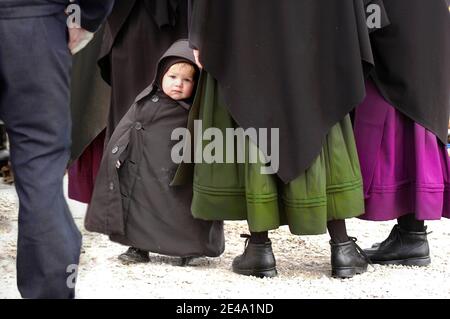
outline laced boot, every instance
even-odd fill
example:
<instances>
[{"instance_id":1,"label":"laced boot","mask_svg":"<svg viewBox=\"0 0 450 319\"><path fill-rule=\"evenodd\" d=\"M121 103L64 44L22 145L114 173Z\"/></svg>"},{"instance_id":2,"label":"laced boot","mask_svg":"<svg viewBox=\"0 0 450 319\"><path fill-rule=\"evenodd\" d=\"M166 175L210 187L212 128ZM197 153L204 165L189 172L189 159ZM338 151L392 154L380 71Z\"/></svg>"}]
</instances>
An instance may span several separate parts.
<instances>
[{"instance_id":1,"label":"laced boot","mask_svg":"<svg viewBox=\"0 0 450 319\"><path fill-rule=\"evenodd\" d=\"M418 232L409 231L401 229L399 225L395 225L387 239L380 243L374 245L370 248L365 250L372 263L385 265L390 264L396 265L419 266L426 266L431 263L431 259L429 255L429 246L427 236L426 227L424 227L424 231Z\"/></svg>"},{"instance_id":2,"label":"laced boot","mask_svg":"<svg viewBox=\"0 0 450 319\"><path fill-rule=\"evenodd\" d=\"M249 240L251 235L241 235L241 238L246 238L244 253L233 260L232 267L233 272L243 275L249 276L253 276L261 278L268 277L274 277L277 275L276 262L272 249L271 241L269 240L265 243L259 244L251 243Z\"/></svg>"},{"instance_id":3,"label":"laced boot","mask_svg":"<svg viewBox=\"0 0 450 319\"><path fill-rule=\"evenodd\" d=\"M363 250L356 244L356 238L349 237L349 241L341 243L335 243L332 241L330 241L331 251L331 255L332 277L341 278L350 278L357 274L361 274L367 271L368 264L370 263L369 258L365 254Z\"/></svg>"}]
</instances>

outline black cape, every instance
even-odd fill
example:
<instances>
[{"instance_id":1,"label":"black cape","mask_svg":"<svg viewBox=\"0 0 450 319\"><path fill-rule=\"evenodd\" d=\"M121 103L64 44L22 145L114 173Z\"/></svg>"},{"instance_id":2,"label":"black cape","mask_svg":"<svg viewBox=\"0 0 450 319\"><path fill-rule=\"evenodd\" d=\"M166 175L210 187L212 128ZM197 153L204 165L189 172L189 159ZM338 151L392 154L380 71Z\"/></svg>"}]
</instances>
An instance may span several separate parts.
<instances>
[{"instance_id":1,"label":"black cape","mask_svg":"<svg viewBox=\"0 0 450 319\"><path fill-rule=\"evenodd\" d=\"M400 111L435 134L443 143L447 143L447 130L450 113L450 14L445 0L408 0L390 0L385 2L385 8L391 24L387 27L372 33L371 39L375 62L375 67L372 76L383 97Z\"/></svg>"},{"instance_id":2,"label":"black cape","mask_svg":"<svg viewBox=\"0 0 450 319\"><path fill-rule=\"evenodd\" d=\"M107 139L118 123L128 110L137 94L151 83L155 75L155 67L160 57L170 46L174 42L179 39L186 38L188 33L187 13L188 7L187 0L116 0L112 13L107 21L102 51L100 56L99 63L104 80L111 85L112 89L111 105L108 120Z\"/></svg>"},{"instance_id":3,"label":"black cape","mask_svg":"<svg viewBox=\"0 0 450 319\"><path fill-rule=\"evenodd\" d=\"M365 66L368 70L373 61L366 19L365 0L270 0L265 1L247 0L194 0L190 33L190 45L200 50L203 67L218 81L230 114L242 128L280 128L280 167L278 175L284 182L292 181L307 169L320 152L325 137L331 128L363 100L365 93Z\"/></svg>"}]
</instances>

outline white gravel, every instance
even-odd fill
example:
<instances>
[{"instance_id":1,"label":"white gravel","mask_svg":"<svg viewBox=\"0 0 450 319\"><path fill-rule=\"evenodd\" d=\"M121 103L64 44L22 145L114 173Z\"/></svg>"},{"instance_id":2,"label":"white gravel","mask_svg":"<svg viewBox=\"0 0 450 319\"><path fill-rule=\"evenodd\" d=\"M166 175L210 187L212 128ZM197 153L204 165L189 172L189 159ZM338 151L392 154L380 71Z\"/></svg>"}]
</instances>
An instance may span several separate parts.
<instances>
[{"instance_id":1,"label":"white gravel","mask_svg":"<svg viewBox=\"0 0 450 319\"><path fill-rule=\"evenodd\" d=\"M246 298L400 298L450 298L450 220L443 220L439 222L428 222L429 230L434 231L429 237L432 256L432 264L425 268L394 266L375 266L366 273L347 280L334 279L330 277L330 268L328 235L299 237L291 235L285 227L270 233L277 262L278 277L269 279L261 279L236 275L230 269L232 259L243 251L244 241L238 234L246 232L246 224L242 222L226 222L226 250L220 258L205 258L194 260L189 267L177 267L178 259L155 255L151 255L151 263L138 265L122 265L116 257L127 248L111 242L104 236L84 231L83 247L77 287L77 298L170 298L191 299L204 298L235 299ZM17 230L17 199L13 188L0 184L0 298L20 298L16 285L15 262ZM363 248L386 237L394 223L376 223L353 219L348 222L349 235L358 237L358 242ZM82 229L85 205L69 201L78 225Z\"/></svg>"}]
</instances>

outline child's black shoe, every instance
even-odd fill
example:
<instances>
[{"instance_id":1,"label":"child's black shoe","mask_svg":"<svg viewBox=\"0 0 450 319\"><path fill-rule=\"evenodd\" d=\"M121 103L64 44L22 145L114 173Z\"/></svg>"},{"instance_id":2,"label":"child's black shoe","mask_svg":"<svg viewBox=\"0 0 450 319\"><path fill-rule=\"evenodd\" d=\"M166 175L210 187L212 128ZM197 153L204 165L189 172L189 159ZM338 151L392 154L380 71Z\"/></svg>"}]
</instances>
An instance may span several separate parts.
<instances>
[{"instance_id":1,"label":"child's black shoe","mask_svg":"<svg viewBox=\"0 0 450 319\"><path fill-rule=\"evenodd\" d=\"M125 263L148 263L150 260L149 256L149 252L147 251L132 247L130 247L126 252L118 256L118 259Z\"/></svg>"}]
</instances>

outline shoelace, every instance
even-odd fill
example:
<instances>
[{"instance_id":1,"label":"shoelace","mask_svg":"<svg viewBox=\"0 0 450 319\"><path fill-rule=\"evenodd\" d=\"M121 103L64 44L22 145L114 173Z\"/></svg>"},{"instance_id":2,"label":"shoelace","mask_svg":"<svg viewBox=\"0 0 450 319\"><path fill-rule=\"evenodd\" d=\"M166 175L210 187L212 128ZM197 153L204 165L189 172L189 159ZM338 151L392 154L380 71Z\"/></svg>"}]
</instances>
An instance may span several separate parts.
<instances>
[{"instance_id":1,"label":"shoelace","mask_svg":"<svg viewBox=\"0 0 450 319\"><path fill-rule=\"evenodd\" d=\"M352 240L358 253L361 254L368 263L369 264L373 267L373 265L369 257L368 256L364 251L356 242L357 242L357 238L353 237L349 237L350 240Z\"/></svg>"},{"instance_id":2,"label":"shoelace","mask_svg":"<svg viewBox=\"0 0 450 319\"><path fill-rule=\"evenodd\" d=\"M400 244L403 245L402 237L400 233L401 230L399 226L398 228L393 231L388 237L387 239L380 243L380 248L385 246L388 242L392 241L396 241L396 240L400 241ZM433 233L433 231L427 232L427 228L425 226L424 232L425 230L426 235L429 235Z\"/></svg>"},{"instance_id":3,"label":"shoelace","mask_svg":"<svg viewBox=\"0 0 450 319\"><path fill-rule=\"evenodd\" d=\"M245 238L244 251L245 252L248 245L249 241L251 237L251 235L247 234L240 234L240 238Z\"/></svg>"},{"instance_id":4,"label":"shoelace","mask_svg":"<svg viewBox=\"0 0 450 319\"><path fill-rule=\"evenodd\" d=\"M397 226L397 228L394 228L387 238L383 241L379 243L379 249L380 249L387 245L389 242L394 241L400 241L401 245L403 244L402 239L400 235L400 230Z\"/></svg>"}]
</instances>

